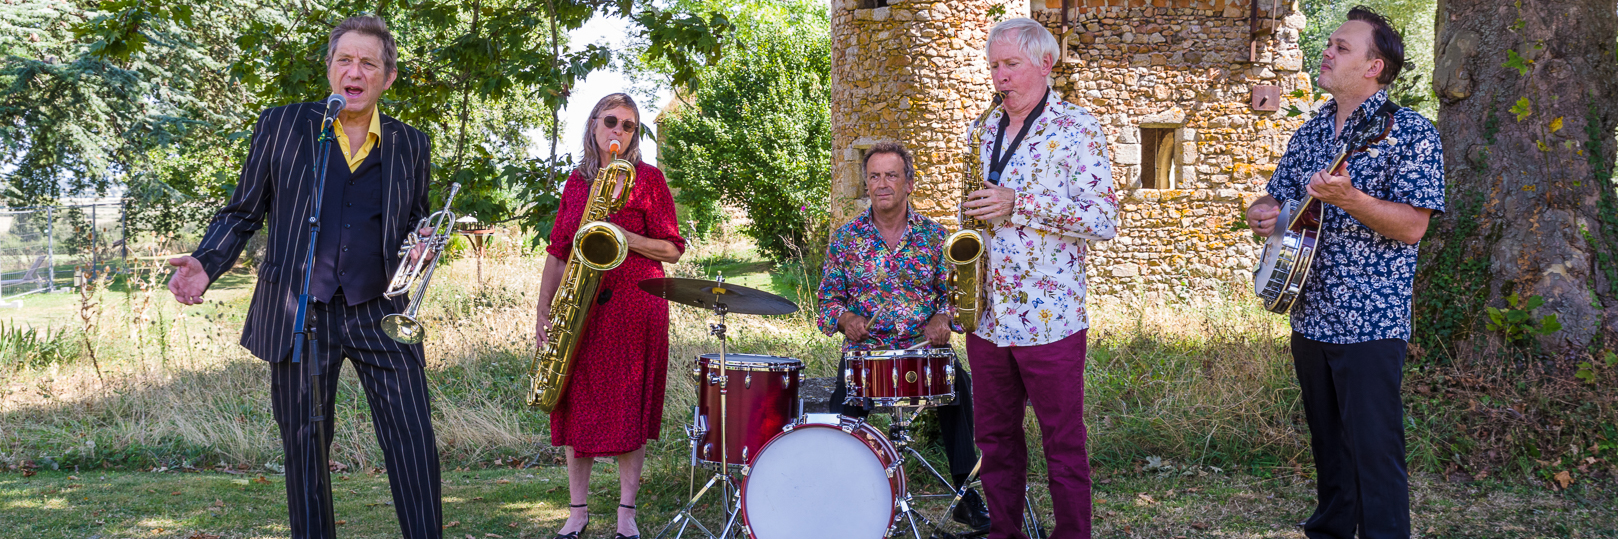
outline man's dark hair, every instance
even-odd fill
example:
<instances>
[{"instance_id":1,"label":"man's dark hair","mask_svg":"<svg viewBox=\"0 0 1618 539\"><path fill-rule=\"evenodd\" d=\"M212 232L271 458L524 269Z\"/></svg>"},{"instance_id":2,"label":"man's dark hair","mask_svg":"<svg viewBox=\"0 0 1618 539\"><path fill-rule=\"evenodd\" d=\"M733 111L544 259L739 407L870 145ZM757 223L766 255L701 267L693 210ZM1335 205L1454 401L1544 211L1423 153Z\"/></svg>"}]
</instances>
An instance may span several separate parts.
<instances>
[{"instance_id":1,"label":"man's dark hair","mask_svg":"<svg viewBox=\"0 0 1618 539\"><path fill-rule=\"evenodd\" d=\"M1385 86L1397 79L1405 64L1405 52L1402 38L1384 16L1363 5L1352 7L1347 16L1347 20L1364 22L1373 26L1373 46L1368 52L1368 59L1380 59L1384 61L1384 68L1377 78L1378 83Z\"/></svg>"},{"instance_id":2,"label":"man's dark hair","mask_svg":"<svg viewBox=\"0 0 1618 539\"><path fill-rule=\"evenodd\" d=\"M372 15L361 15L348 18L332 30L329 36L325 60L328 68L331 64L337 43L343 35L353 32L374 37L380 40L383 48L381 52L385 69L384 74L396 72L397 48L394 39L385 22L379 17Z\"/></svg>"},{"instance_id":3,"label":"man's dark hair","mask_svg":"<svg viewBox=\"0 0 1618 539\"><path fill-rule=\"evenodd\" d=\"M915 173L913 157L910 151L901 143L890 141L883 141L875 144L867 149L862 164L862 169L867 165L870 158L879 154L892 154L900 156L904 164L904 173L907 181L913 181Z\"/></svg>"}]
</instances>

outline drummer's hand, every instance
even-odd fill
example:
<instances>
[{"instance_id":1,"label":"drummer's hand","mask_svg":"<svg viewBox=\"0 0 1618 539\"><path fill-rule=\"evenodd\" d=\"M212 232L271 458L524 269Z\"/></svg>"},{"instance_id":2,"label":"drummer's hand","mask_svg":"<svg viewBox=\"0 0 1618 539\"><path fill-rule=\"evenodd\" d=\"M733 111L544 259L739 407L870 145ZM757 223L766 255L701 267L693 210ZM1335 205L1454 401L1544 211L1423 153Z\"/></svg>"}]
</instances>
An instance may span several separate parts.
<instances>
[{"instance_id":1,"label":"drummer's hand","mask_svg":"<svg viewBox=\"0 0 1618 539\"><path fill-rule=\"evenodd\" d=\"M839 327L848 339L854 342L858 342L863 340L869 336L867 329L868 320L864 317L850 311L843 314L839 317Z\"/></svg>"},{"instance_id":2,"label":"drummer's hand","mask_svg":"<svg viewBox=\"0 0 1618 539\"><path fill-rule=\"evenodd\" d=\"M925 328L925 334L929 342L934 345L948 345L950 341L952 333L950 326L950 318L947 314L940 313L932 316L929 320Z\"/></svg>"}]
</instances>

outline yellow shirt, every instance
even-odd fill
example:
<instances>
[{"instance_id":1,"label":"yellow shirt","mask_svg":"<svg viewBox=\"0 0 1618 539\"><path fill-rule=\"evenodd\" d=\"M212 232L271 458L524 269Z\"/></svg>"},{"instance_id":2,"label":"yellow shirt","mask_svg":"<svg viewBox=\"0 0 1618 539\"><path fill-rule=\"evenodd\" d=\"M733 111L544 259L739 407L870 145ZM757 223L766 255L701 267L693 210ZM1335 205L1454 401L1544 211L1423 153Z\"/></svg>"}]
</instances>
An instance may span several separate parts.
<instances>
[{"instance_id":1,"label":"yellow shirt","mask_svg":"<svg viewBox=\"0 0 1618 539\"><path fill-rule=\"evenodd\" d=\"M351 171L355 171L368 155L380 142L380 120L379 107L373 107L369 129L365 140L357 152L351 152L350 140L343 128L340 120L334 118L332 127L335 132L337 144L341 149Z\"/></svg>"}]
</instances>

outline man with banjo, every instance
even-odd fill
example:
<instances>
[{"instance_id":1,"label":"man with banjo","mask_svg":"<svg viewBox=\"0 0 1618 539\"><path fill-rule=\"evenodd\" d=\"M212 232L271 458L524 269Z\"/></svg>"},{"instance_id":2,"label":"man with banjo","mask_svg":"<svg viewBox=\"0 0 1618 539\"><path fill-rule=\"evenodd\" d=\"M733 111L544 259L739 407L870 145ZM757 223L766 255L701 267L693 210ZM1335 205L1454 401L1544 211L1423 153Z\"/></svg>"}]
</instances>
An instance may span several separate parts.
<instances>
[{"instance_id":1,"label":"man with banjo","mask_svg":"<svg viewBox=\"0 0 1618 539\"><path fill-rule=\"evenodd\" d=\"M1435 126L1413 110L1392 104L1385 89L1397 76L1405 63L1402 39L1382 16L1358 6L1328 39L1317 83L1334 97L1294 134L1263 196L1247 210L1246 221L1258 236L1295 233L1300 227L1292 221L1279 222L1281 201L1316 200L1324 203L1320 210L1315 254L1295 303L1291 303L1291 348L1310 432L1317 473L1318 506L1303 528L1309 538L1391 537L1409 537L1409 501L1401 401L1402 368L1411 331L1411 300L1418 245L1434 212L1444 211L1444 183L1441 146ZM1286 312L1286 304L1271 310Z\"/></svg>"},{"instance_id":2,"label":"man with banjo","mask_svg":"<svg viewBox=\"0 0 1618 539\"><path fill-rule=\"evenodd\" d=\"M819 292L819 328L827 334L844 333L843 351L866 350L896 350L925 346L948 347L953 329L949 312L947 276L949 268L943 256L944 227L910 208L909 195L914 189L914 164L912 155L901 143L881 142L866 150L864 165L870 209L842 226L831 238ZM960 491L976 466L976 451L973 443L971 379L956 359L954 369L954 402L937 408L942 440L952 476L952 487ZM965 490L952 518L981 532L989 527L989 512L977 490ZM843 372L848 368L846 360L839 368L831 407L849 417L866 417L869 409L844 404L848 389Z\"/></svg>"}]
</instances>

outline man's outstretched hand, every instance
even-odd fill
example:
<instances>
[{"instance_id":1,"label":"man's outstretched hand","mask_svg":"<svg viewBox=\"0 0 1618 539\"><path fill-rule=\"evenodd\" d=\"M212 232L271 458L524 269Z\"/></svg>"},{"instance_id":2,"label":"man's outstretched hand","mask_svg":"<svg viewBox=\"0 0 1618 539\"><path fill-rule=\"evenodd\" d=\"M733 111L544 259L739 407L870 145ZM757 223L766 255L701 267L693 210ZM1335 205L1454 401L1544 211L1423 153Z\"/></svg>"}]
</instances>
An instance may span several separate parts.
<instances>
[{"instance_id":1,"label":"man's outstretched hand","mask_svg":"<svg viewBox=\"0 0 1618 539\"><path fill-rule=\"evenodd\" d=\"M191 256L183 256L169 259L168 263L177 268L168 286L176 301L186 305L194 305L202 302L202 296L209 284L209 278L200 261Z\"/></svg>"}]
</instances>

